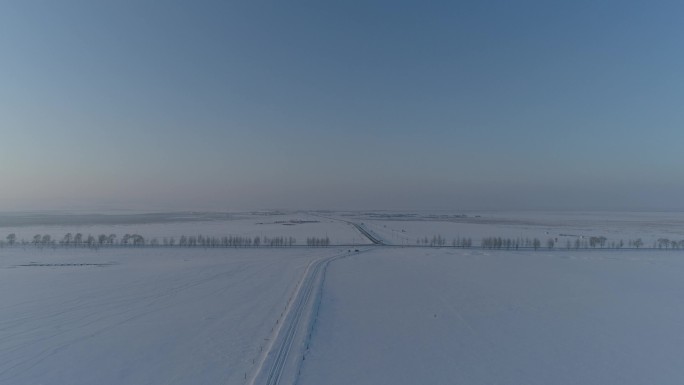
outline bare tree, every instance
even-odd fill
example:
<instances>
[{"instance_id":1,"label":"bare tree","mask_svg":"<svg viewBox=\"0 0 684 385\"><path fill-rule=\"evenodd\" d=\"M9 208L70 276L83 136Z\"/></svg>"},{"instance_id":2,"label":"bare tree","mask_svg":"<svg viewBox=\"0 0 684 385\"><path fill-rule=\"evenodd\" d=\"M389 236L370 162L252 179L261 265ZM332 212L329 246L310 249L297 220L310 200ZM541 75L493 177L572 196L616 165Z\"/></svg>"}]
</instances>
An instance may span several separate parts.
<instances>
[{"instance_id":1,"label":"bare tree","mask_svg":"<svg viewBox=\"0 0 684 385\"><path fill-rule=\"evenodd\" d=\"M539 239L535 238L533 240L533 247L535 251L541 246L541 243Z\"/></svg>"},{"instance_id":2,"label":"bare tree","mask_svg":"<svg viewBox=\"0 0 684 385\"><path fill-rule=\"evenodd\" d=\"M669 248L670 243L669 239L665 238L661 238L657 240L658 248Z\"/></svg>"},{"instance_id":3,"label":"bare tree","mask_svg":"<svg viewBox=\"0 0 684 385\"><path fill-rule=\"evenodd\" d=\"M130 236L134 246L144 246L145 244L145 238L138 234L134 234Z\"/></svg>"}]
</instances>

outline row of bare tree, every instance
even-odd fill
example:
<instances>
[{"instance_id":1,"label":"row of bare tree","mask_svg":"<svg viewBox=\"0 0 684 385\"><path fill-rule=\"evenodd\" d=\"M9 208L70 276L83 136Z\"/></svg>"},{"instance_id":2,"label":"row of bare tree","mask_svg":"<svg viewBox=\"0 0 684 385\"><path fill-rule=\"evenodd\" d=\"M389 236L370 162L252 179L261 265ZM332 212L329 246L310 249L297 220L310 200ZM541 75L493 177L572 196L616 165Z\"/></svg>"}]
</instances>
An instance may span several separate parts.
<instances>
[{"instance_id":1,"label":"row of bare tree","mask_svg":"<svg viewBox=\"0 0 684 385\"><path fill-rule=\"evenodd\" d=\"M228 247L286 247L296 245L297 241L292 237L265 237L233 236L213 237L200 235L196 236L181 235L177 241L174 237L155 238L147 239L138 234L126 234L118 240L116 234L101 234L96 237L92 235L85 236L81 233L68 233L58 240L47 234L36 234L30 241L18 240L16 234L8 234L5 240L0 240L0 246L31 245L38 247L96 247L117 246L138 247L149 246L156 247L160 246L169 247L203 247L207 248ZM626 243L622 240L608 242L607 238L602 236L578 237L573 241L568 239L564 245L566 249L578 249L601 248L620 249L626 247L639 249L645 246L643 239L630 240ZM516 238L486 237L481 240L480 247L487 249L510 249L531 248L536 250L542 247L542 242L537 238ZM653 242L652 249L684 249L684 240L677 241L664 238L660 238ZM416 244L420 246L443 247L447 245L447 239L440 235L435 235L431 238L425 237L417 239ZM331 245L330 238L326 237L307 237L306 246L317 247L326 247ZM462 237L452 238L451 247L469 248L473 246L472 238ZM560 246L558 238L548 238L544 245L548 249L553 249Z\"/></svg>"},{"instance_id":2,"label":"row of bare tree","mask_svg":"<svg viewBox=\"0 0 684 385\"><path fill-rule=\"evenodd\" d=\"M25 246L30 245L38 247L87 247L91 248L113 246L140 247L147 246L157 247L161 246L168 247L277 247L295 246L297 242L295 238L282 236L270 237L229 236L215 237L199 235L195 236L189 236L183 235L178 238L172 237L155 238L147 239L138 234L126 234L119 239L116 234L102 234L98 236L67 233L60 239L56 239L47 234L36 234L31 241L18 240L16 234L12 232L4 240L0 240L0 247L7 245L12 246L18 245ZM330 238L324 238L307 238L307 246L330 246Z\"/></svg>"},{"instance_id":3,"label":"row of bare tree","mask_svg":"<svg viewBox=\"0 0 684 385\"><path fill-rule=\"evenodd\" d=\"M97 238L92 235L85 236L81 233L74 234L70 233L65 234L63 238L58 240L47 234L36 234L31 241L22 240L18 240L16 234L12 233L5 238L6 241L0 241L0 246L7 244L10 246L18 244L23 245L31 244L35 246L97 246L111 245L115 244L116 234L106 235L101 233ZM144 238L136 234L126 234L118 244L126 245L130 243L135 245L144 244Z\"/></svg>"},{"instance_id":4,"label":"row of bare tree","mask_svg":"<svg viewBox=\"0 0 684 385\"><path fill-rule=\"evenodd\" d=\"M330 240L327 236L325 237L320 237L322 238L316 237L308 237L307 240L307 246L320 247L325 247L330 246Z\"/></svg>"},{"instance_id":5,"label":"row of bare tree","mask_svg":"<svg viewBox=\"0 0 684 385\"><path fill-rule=\"evenodd\" d=\"M548 238L543 245L541 240L537 238L520 238L486 237L480 241L480 247L487 249L507 249L507 250L524 248L529 249L539 249L543 246L548 249L561 248L558 238ZM580 249L601 248L620 249L625 247L638 249L644 247L645 243L641 238L625 241L621 240L608 242L607 238L603 236L593 236L591 237L578 237L573 241L567 240L565 244L565 249ZM661 238L653 242L652 248L656 249L684 249L684 240L678 241L670 240L665 238ZM442 247L446 245L446 238L440 235L433 235L432 238L426 237L416 239L416 244L420 246ZM457 237L452 240L451 247L470 248L473 244L471 238L465 238Z\"/></svg>"}]
</instances>

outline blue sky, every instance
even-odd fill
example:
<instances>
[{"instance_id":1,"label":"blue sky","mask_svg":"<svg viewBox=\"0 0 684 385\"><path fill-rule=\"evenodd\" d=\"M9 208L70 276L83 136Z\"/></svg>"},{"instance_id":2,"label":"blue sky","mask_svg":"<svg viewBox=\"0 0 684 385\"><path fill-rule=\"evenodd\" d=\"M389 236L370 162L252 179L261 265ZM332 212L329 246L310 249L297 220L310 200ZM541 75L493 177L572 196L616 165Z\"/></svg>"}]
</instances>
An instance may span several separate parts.
<instances>
[{"instance_id":1,"label":"blue sky","mask_svg":"<svg viewBox=\"0 0 684 385\"><path fill-rule=\"evenodd\" d=\"M433 209L683 209L684 183L684 50L683 5L679 2L579 1L470 1L466 2L352 1L336 2L10 1L0 4L0 210L81 208L192 209L237 210L258 208Z\"/></svg>"}]
</instances>

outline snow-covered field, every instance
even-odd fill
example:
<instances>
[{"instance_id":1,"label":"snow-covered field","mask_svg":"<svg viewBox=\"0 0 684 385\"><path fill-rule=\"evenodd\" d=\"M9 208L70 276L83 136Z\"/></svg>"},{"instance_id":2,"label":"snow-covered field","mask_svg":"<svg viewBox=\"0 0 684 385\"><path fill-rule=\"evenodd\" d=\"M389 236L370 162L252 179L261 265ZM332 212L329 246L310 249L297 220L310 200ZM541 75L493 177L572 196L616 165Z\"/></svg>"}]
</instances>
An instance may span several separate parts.
<instances>
[{"instance_id":1,"label":"snow-covered field","mask_svg":"<svg viewBox=\"0 0 684 385\"><path fill-rule=\"evenodd\" d=\"M176 242L182 235L218 237L226 236L265 237L294 237L299 245L305 245L308 237L329 237L332 245L370 244L368 239L364 237L347 222L363 223L365 228L388 244L401 245L415 245L418 239L442 236L449 245L454 238L470 238L476 247L484 237L521 238L539 238L543 244L550 238L557 240L556 247L565 247L568 242L591 237L607 237L607 245L623 241L626 247L629 240L641 239L646 247L653 247L654 242L663 237L673 241L684 241L684 212L539 212L409 212L405 213L387 212L356 213L338 212L265 212L226 214L176 214L170 213L100 216L41 214L0 214L0 241L13 232L19 241L24 240L30 242L36 234L49 235L58 242L66 233L87 235L114 234L120 239L125 234L139 234L149 241L155 238L160 242L165 238L174 238Z\"/></svg>"},{"instance_id":2,"label":"snow-covered field","mask_svg":"<svg viewBox=\"0 0 684 385\"><path fill-rule=\"evenodd\" d=\"M216 250L190 249L108 249L96 251L77 249L41 250L16 248L0 248L0 384L88 384L244 384L245 372L249 376L266 338L271 338L271 332L308 263L314 259L339 252L333 249L224 249Z\"/></svg>"},{"instance_id":3,"label":"snow-covered field","mask_svg":"<svg viewBox=\"0 0 684 385\"><path fill-rule=\"evenodd\" d=\"M247 384L276 383L319 384L675 384L684 383L684 278L684 250L567 250L563 248L519 251L386 246L390 244L414 244L417 237L472 237L475 246L484 237L578 237L605 236L611 239L644 239L645 243L659 238L684 239L684 218L681 213L467 213L282 213L231 214L112 216L0 216L0 239L13 232L26 241L36 234L49 234L56 238L66 233L105 234L139 233L147 238L188 235L295 236L302 246L306 238L328 236L332 243L364 246L320 248L142 248L0 247L0 384ZM373 232L386 245L372 245L351 222Z\"/></svg>"},{"instance_id":4,"label":"snow-covered field","mask_svg":"<svg viewBox=\"0 0 684 385\"><path fill-rule=\"evenodd\" d=\"M494 252L436 249L383 249L337 261L329 267L310 348L303 365L299 384L525 384L684 384L684 305L684 254L678 251L664 252L652 251Z\"/></svg>"},{"instance_id":5,"label":"snow-covered field","mask_svg":"<svg viewBox=\"0 0 684 385\"><path fill-rule=\"evenodd\" d=\"M329 237L332 244L366 244L371 243L349 224L344 222L304 213L274 214L246 213L232 216L206 219L199 215L182 216L167 214L160 214L147 218L129 217L127 221L117 221L116 216L91 218L80 216L61 216L64 221L68 224L53 224L53 220L59 220L60 216L48 215L29 220L16 215L0 222L0 240L4 240L6 236L12 233L16 234L18 241L23 240L30 241L36 234L49 235L56 240L61 240L66 233L81 233L85 236L92 235L96 237L100 234L116 234L119 240L125 234L138 234L149 240L156 238L161 242L163 238L175 237L176 243L182 235L191 236L199 235L213 237L232 236L261 237L294 237L299 245L306 245L306 237ZM143 223L134 223L139 220Z\"/></svg>"},{"instance_id":6,"label":"snow-covered field","mask_svg":"<svg viewBox=\"0 0 684 385\"><path fill-rule=\"evenodd\" d=\"M679 241L684 240L684 213L680 212L669 213L663 212L541 212L482 212L463 214L443 214L431 212L410 213L406 214L386 213L348 215L343 218L361 223L387 243L399 245L415 245L418 238L431 237L438 235L447 238L447 245L454 238L472 238L474 245L479 245L480 240L485 237L522 238L539 238L543 242L550 238L557 239L557 247L564 247L567 241L573 242L576 238L603 237L608 238L608 244L622 240L627 244L628 240L642 239L645 247L652 247L654 242L661 238Z\"/></svg>"}]
</instances>

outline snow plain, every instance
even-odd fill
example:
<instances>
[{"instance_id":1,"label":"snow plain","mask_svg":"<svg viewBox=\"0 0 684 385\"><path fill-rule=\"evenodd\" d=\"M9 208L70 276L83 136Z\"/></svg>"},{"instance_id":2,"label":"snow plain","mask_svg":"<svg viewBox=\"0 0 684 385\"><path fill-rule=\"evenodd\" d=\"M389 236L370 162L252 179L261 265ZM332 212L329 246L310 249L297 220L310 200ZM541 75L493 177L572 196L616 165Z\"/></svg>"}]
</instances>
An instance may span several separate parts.
<instances>
[{"instance_id":1,"label":"snow plain","mask_svg":"<svg viewBox=\"0 0 684 385\"><path fill-rule=\"evenodd\" d=\"M0 384L45 384L242 384L251 372L263 346L308 263L314 259L339 252L332 249L102 249L95 251L84 249L64 249L0 248Z\"/></svg>"},{"instance_id":2,"label":"snow plain","mask_svg":"<svg viewBox=\"0 0 684 385\"><path fill-rule=\"evenodd\" d=\"M259 213L247 213L225 217L206 219L201 215L185 215L159 214L141 223L123 223L114 221L115 215L102 218L94 218L90 221L82 216L66 215L60 216L66 224L53 224L55 215L43 216L30 221L15 215L0 222L0 240L4 240L9 233L15 233L18 240L30 241L37 234L47 234L59 241L67 233L82 233L85 237L89 235L114 234L120 239L125 234L140 234L148 240L156 238L161 242L164 237L174 237L177 243L181 235L192 236L200 235L212 237L233 236L262 237L294 237L299 245L306 245L306 237L329 237L332 244L342 245L357 244L370 244L369 240L361 235L348 223L305 213L279 213L275 214ZM68 223L77 221L86 223Z\"/></svg>"},{"instance_id":3,"label":"snow plain","mask_svg":"<svg viewBox=\"0 0 684 385\"><path fill-rule=\"evenodd\" d=\"M436 235L445 237L448 245L453 238L471 238L474 245L479 245L480 240L485 237L520 238L538 238L544 243L548 238L557 239L557 247L565 247L567 241L573 242L576 238L603 237L608 238L608 244L622 240L627 246L628 240L643 239L645 247L653 247L653 243L660 237L678 241L684 240L684 212L541 212L477 212L465 214L451 213L417 212L400 214L394 213L347 214L346 217L360 223L389 244L402 245L415 245L418 238L431 238Z\"/></svg>"},{"instance_id":4,"label":"snow plain","mask_svg":"<svg viewBox=\"0 0 684 385\"><path fill-rule=\"evenodd\" d=\"M441 249L382 248L371 252L337 261L329 266L311 344L302 368L299 384L521 384L684 384L684 305L684 254L677 251L587 251L519 252Z\"/></svg>"},{"instance_id":5,"label":"snow plain","mask_svg":"<svg viewBox=\"0 0 684 385\"><path fill-rule=\"evenodd\" d=\"M0 384L246 384L268 369L279 341L289 314L301 314L304 340L295 340L289 361L300 360L298 384L414 384L418 383L515 384L684 384L684 305L684 250L565 250L561 241L555 250L518 251L370 245L349 221L361 224L388 244L414 244L417 236L472 237L476 246L482 237L573 237L606 236L612 239L684 239L684 221L681 213L468 213L468 217L455 213L275 213L232 215L191 215L185 219L163 214L130 219L69 217L62 226L57 218L0 218L0 238L13 231L28 241L34 234L97 233L139 233L147 238L192 235L295 236L301 246L308 236L329 236L332 242L364 244L357 255L356 247L211 249L195 248L38 248L31 246L0 247ZM306 312L289 312L311 262L344 254L325 266L314 281Z\"/></svg>"}]
</instances>

